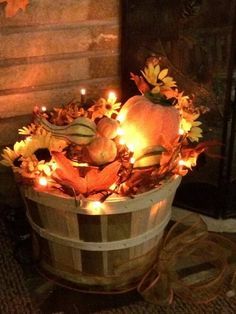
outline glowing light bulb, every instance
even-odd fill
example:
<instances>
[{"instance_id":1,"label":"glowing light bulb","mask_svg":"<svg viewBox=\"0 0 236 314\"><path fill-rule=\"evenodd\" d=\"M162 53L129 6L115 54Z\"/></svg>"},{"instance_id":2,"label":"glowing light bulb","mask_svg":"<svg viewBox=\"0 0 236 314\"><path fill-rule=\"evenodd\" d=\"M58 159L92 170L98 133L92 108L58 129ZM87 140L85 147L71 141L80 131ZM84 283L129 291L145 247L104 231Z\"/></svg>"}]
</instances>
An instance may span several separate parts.
<instances>
[{"instance_id":1,"label":"glowing light bulb","mask_svg":"<svg viewBox=\"0 0 236 314\"><path fill-rule=\"evenodd\" d=\"M80 92L81 95L85 95L86 93L86 89L84 88L83 87L80 91Z\"/></svg>"},{"instance_id":2,"label":"glowing light bulb","mask_svg":"<svg viewBox=\"0 0 236 314\"><path fill-rule=\"evenodd\" d=\"M84 88L83 87L80 91L81 99L80 100L82 105L85 104L85 99L86 95L85 97L86 93L86 89Z\"/></svg>"},{"instance_id":3,"label":"glowing light bulb","mask_svg":"<svg viewBox=\"0 0 236 314\"><path fill-rule=\"evenodd\" d=\"M41 109L42 112L46 112L47 110L46 106L42 106Z\"/></svg>"},{"instance_id":4,"label":"glowing light bulb","mask_svg":"<svg viewBox=\"0 0 236 314\"><path fill-rule=\"evenodd\" d=\"M39 177L38 180L39 185L44 186L44 187L47 186L48 182L47 178L45 177Z\"/></svg>"},{"instance_id":5,"label":"glowing light bulb","mask_svg":"<svg viewBox=\"0 0 236 314\"><path fill-rule=\"evenodd\" d=\"M125 145L125 143L126 143L124 138L120 138L119 143L121 145Z\"/></svg>"},{"instance_id":6,"label":"glowing light bulb","mask_svg":"<svg viewBox=\"0 0 236 314\"><path fill-rule=\"evenodd\" d=\"M180 166L184 166L185 165L185 161L182 159L181 158L178 162L178 163Z\"/></svg>"},{"instance_id":7,"label":"glowing light bulb","mask_svg":"<svg viewBox=\"0 0 236 314\"><path fill-rule=\"evenodd\" d=\"M133 157L130 158L130 163L133 164L135 163L135 158Z\"/></svg>"},{"instance_id":8,"label":"glowing light bulb","mask_svg":"<svg viewBox=\"0 0 236 314\"><path fill-rule=\"evenodd\" d=\"M107 102L111 104L114 104L116 102L117 98L116 94L114 93L116 92L110 91L108 95L108 97Z\"/></svg>"},{"instance_id":9,"label":"glowing light bulb","mask_svg":"<svg viewBox=\"0 0 236 314\"><path fill-rule=\"evenodd\" d=\"M178 132L180 134L178 135L183 135L185 133L183 129L180 128Z\"/></svg>"},{"instance_id":10,"label":"glowing light bulb","mask_svg":"<svg viewBox=\"0 0 236 314\"><path fill-rule=\"evenodd\" d=\"M124 130L121 128L117 128L117 135L120 136L124 135Z\"/></svg>"},{"instance_id":11,"label":"glowing light bulb","mask_svg":"<svg viewBox=\"0 0 236 314\"><path fill-rule=\"evenodd\" d=\"M26 137L25 141L27 142L31 142L32 141L32 137L31 136L27 136L29 137Z\"/></svg>"},{"instance_id":12,"label":"glowing light bulb","mask_svg":"<svg viewBox=\"0 0 236 314\"><path fill-rule=\"evenodd\" d=\"M99 201L95 201L89 204L91 205L89 206L92 211L95 212L99 212L102 208L102 203Z\"/></svg>"},{"instance_id":13,"label":"glowing light bulb","mask_svg":"<svg viewBox=\"0 0 236 314\"><path fill-rule=\"evenodd\" d=\"M130 152L134 152L135 148L134 144L131 144L127 145Z\"/></svg>"},{"instance_id":14,"label":"glowing light bulb","mask_svg":"<svg viewBox=\"0 0 236 314\"><path fill-rule=\"evenodd\" d=\"M120 123L124 122L125 118L125 115L124 114L120 114L120 112L116 118L116 121L117 119Z\"/></svg>"}]
</instances>

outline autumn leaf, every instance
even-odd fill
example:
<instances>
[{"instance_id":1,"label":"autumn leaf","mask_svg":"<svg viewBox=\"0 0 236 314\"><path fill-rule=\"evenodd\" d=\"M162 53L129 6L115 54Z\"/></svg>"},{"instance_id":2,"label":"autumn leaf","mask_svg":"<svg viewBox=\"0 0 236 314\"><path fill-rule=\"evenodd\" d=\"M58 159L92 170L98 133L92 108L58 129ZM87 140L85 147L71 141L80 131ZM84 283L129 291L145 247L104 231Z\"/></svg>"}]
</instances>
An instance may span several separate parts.
<instances>
[{"instance_id":1,"label":"autumn leaf","mask_svg":"<svg viewBox=\"0 0 236 314\"><path fill-rule=\"evenodd\" d=\"M62 153L58 152L52 152L52 155L54 159L57 164L57 168L54 173L53 177L56 181L62 185L64 185L73 189L74 189L75 193L78 194L82 193L83 194L87 192L87 184L85 179L81 177L80 176L78 172L72 165L69 159L66 158Z\"/></svg>"},{"instance_id":2,"label":"autumn leaf","mask_svg":"<svg viewBox=\"0 0 236 314\"><path fill-rule=\"evenodd\" d=\"M97 191L107 190L110 186L116 182L118 178L118 172L121 166L120 162L116 161L108 165L101 171L100 171L96 169L92 169L86 174L85 178L87 182L87 186L88 192Z\"/></svg>"},{"instance_id":3,"label":"autumn leaf","mask_svg":"<svg viewBox=\"0 0 236 314\"><path fill-rule=\"evenodd\" d=\"M149 85L145 82L144 78L141 76L136 75L131 72L130 74L131 78L135 83L137 87L142 94L144 94L150 91Z\"/></svg>"},{"instance_id":4,"label":"autumn leaf","mask_svg":"<svg viewBox=\"0 0 236 314\"><path fill-rule=\"evenodd\" d=\"M6 17L11 17L15 16L19 9L23 9L21 10L25 11L27 5L29 4L29 0L0 0L0 3L7 2L7 4L5 8L5 13Z\"/></svg>"}]
</instances>

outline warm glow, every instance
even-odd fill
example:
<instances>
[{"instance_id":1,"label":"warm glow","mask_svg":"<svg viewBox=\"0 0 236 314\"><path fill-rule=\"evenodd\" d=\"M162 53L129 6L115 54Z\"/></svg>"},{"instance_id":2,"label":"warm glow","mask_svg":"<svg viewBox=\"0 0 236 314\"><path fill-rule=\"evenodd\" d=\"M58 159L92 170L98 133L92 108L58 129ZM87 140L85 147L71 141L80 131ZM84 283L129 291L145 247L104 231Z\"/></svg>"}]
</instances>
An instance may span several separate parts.
<instances>
[{"instance_id":1,"label":"warm glow","mask_svg":"<svg viewBox=\"0 0 236 314\"><path fill-rule=\"evenodd\" d=\"M31 136L27 136L29 137L26 137L25 141L28 142L32 141L32 137Z\"/></svg>"},{"instance_id":2,"label":"warm glow","mask_svg":"<svg viewBox=\"0 0 236 314\"><path fill-rule=\"evenodd\" d=\"M133 144L128 144L127 146L130 152L134 152L135 148L135 145Z\"/></svg>"},{"instance_id":3,"label":"warm glow","mask_svg":"<svg viewBox=\"0 0 236 314\"><path fill-rule=\"evenodd\" d=\"M126 143L124 138L120 138L119 143L121 145L125 145L125 143Z\"/></svg>"},{"instance_id":4,"label":"warm glow","mask_svg":"<svg viewBox=\"0 0 236 314\"><path fill-rule=\"evenodd\" d=\"M130 163L133 164L135 163L135 158L133 157L130 158Z\"/></svg>"},{"instance_id":5,"label":"warm glow","mask_svg":"<svg viewBox=\"0 0 236 314\"><path fill-rule=\"evenodd\" d=\"M123 129L119 127L117 130L117 135L120 136L124 135L124 130Z\"/></svg>"},{"instance_id":6,"label":"warm glow","mask_svg":"<svg viewBox=\"0 0 236 314\"><path fill-rule=\"evenodd\" d=\"M185 133L183 129L180 128L179 131L179 135L183 135Z\"/></svg>"},{"instance_id":7,"label":"warm glow","mask_svg":"<svg viewBox=\"0 0 236 314\"><path fill-rule=\"evenodd\" d=\"M144 135L142 132L143 131L136 128L138 127L136 127L127 123L121 126L124 131L125 137L125 141L127 146L130 151L134 153L134 156L136 159L142 155L145 148L149 146L148 140Z\"/></svg>"},{"instance_id":8,"label":"warm glow","mask_svg":"<svg viewBox=\"0 0 236 314\"><path fill-rule=\"evenodd\" d=\"M117 99L117 97L115 93L116 92L110 91L108 95L108 97L107 102L111 104L115 104Z\"/></svg>"},{"instance_id":9,"label":"warm glow","mask_svg":"<svg viewBox=\"0 0 236 314\"><path fill-rule=\"evenodd\" d=\"M99 201L93 201L95 202L91 202L89 206L92 211L95 212L99 212L102 208L102 203Z\"/></svg>"},{"instance_id":10,"label":"warm glow","mask_svg":"<svg viewBox=\"0 0 236 314\"><path fill-rule=\"evenodd\" d=\"M38 180L39 185L44 186L44 187L47 186L48 182L47 178L45 177L39 177Z\"/></svg>"},{"instance_id":11,"label":"warm glow","mask_svg":"<svg viewBox=\"0 0 236 314\"><path fill-rule=\"evenodd\" d=\"M185 161L182 159L180 159L178 163L180 166L184 166L185 165Z\"/></svg>"},{"instance_id":12,"label":"warm glow","mask_svg":"<svg viewBox=\"0 0 236 314\"><path fill-rule=\"evenodd\" d=\"M42 106L41 109L42 112L46 112L47 110L46 106Z\"/></svg>"},{"instance_id":13,"label":"warm glow","mask_svg":"<svg viewBox=\"0 0 236 314\"><path fill-rule=\"evenodd\" d=\"M80 93L81 95L85 95L86 93L86 89L82 88L80 91Z\"/></svg>"},{"instance_id":14,"label":"warm glow","mask_svg":"<svg viewBox=\"0 0 236 314\"><path fill-rule=\"evenodd\" d=\"M122 123L122 121L123 123L125 119L125 115L119 113L117 117L116 116L116 120L117 120Z\"/></svg>"}]
</instances>

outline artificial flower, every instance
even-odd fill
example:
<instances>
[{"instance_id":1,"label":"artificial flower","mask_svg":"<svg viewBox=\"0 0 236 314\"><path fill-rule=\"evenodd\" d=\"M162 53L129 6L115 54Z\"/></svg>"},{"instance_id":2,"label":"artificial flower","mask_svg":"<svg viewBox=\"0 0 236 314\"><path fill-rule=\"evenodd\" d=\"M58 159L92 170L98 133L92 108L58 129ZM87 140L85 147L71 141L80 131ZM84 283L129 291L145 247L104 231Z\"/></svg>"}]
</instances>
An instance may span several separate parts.
<instances>
[{"instance_id":1,"label":"artificial flower","mask_svg":"<svg viewBox=\"0 0 236 314\"><path fill-rule=\"evenodd\" d=\"M194 120L193 125L189 133L188 132L188 137L191 142L195 142L194 141L198 142L200 138L204 137L202 135L202 129L198 126L202 124L201 123L200 121L195 121Z\"/></svg>"},{"instance_id":2,"label":"artificial flower","mask_svg":"<svg viewBox=\"0 0 236 314\"><path fill-rule=\"evenodd\" d=\"M166 90L171 88L176 87L176 83L171 76L167 76L168 72L168 69L163 69L162 71L159 64L154 65L153 63L149 62L145 68L144 71L141 71L144 77L147 81L150 84L155 87L150 91L153 93L160 93L162 89Z\"/></svg>"},{"instance_id":3,"label":"artificial flower","mask_svg":"<svg viewBox=\"0 0 236 314\"><path fill-rule=\"evenodd\" d=\"M12 167L14 171L17 171L20 165L20 160L22 153L23 148L24 150L25 145L25 141L19 141L21 142L16 142L13 147L13 150L8 147L6 147L1 155L3 159L0 162L1 164L6 166L8 167Z\"/></svg>"},{"instance_id":4,"label":"artificial flower","mask_svg":"<svg viewBox=\"0 0 236 314\"><path fill-rule=\"evenodd\" d=\"M50 133L44 130L43 134L36 134L32 136L30 140L26 141L26 144L22 153L23 157L29 157L33 155L35 155L38 160L42 160L49 161L51 160L51 156L50 152L53 151L61 151L67 146L67 142L64 140L56 138Z\"/></svg>"},{"instance_id":5,"label":"artificial flower","mask_svg":"<svg viewBox=\"0 0 236 314\"><path fill-rule=\"evenodd\" d=\"M95 104L88 109L88 111L92 112L92 119L95 120L96 118L100 118L105 115L105 116L110 117L114 114L118 115L118 111L121 105L121 103L116 103L116 99L114 98L106 100L107 99L101 98L95 103Z\"/></svg>"}]
</instances>

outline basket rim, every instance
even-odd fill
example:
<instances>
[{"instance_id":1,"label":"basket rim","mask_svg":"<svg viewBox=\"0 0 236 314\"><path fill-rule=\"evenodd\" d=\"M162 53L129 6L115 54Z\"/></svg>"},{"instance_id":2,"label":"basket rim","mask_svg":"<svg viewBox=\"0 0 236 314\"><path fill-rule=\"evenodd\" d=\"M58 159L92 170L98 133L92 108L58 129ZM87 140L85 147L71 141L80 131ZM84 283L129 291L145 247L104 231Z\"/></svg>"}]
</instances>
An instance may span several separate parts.
<instances>
[{"instance_id":1,"label":"basket rim","mask_svg":"<svg viewBox=\"0 0 236 314\"><path fill-rule=\"evenodd\" d=\"M88 199L78 199L67 195L47 192L45 191L39 191L31 186L26 186L22 187L22 192L23 196L37 203L57 209L63 209L69 211L90 215L113 214L122 213L140 210L154 205L159 202L169 198L170 196L174 194L180 183L182 178L181 176L168 178L165 183L158 187L149 191L135 195L133 198L129 197L110 197L105 200L101 205L100 209L96 211L92 208L91 204L96 200Z\"/></svg>"}]
</instances>

